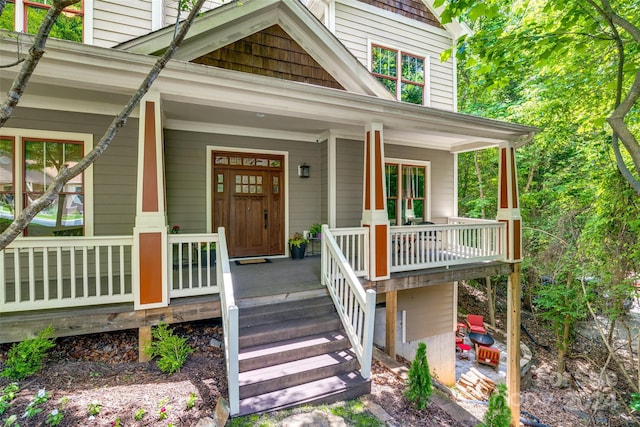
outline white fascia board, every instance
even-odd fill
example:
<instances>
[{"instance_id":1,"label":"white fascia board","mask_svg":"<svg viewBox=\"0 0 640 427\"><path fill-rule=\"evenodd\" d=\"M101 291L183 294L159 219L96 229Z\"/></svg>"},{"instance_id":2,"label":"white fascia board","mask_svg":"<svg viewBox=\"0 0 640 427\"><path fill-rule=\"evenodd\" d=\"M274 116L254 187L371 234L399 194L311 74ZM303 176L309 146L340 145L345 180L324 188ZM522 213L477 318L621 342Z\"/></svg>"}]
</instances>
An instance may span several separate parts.
<instances>
[{"instance_id":1,"label":"white fascia board","mask_svg":"<svg viewBox=\"0 0 640 427\"><path fill-rule=\"evenodd\" d=\"M472 35L473 32L469 26L463 22L453 19L452 22L446 24L442 24L449 33L453 35L456 39L464 35ZM441 20L441 16L444 6L441 6L437 8L434 7L434 0L421 0L440 22Z\"/></svg>"},{"instance_id":2,"label":"white fascia board","mask_svg":"<svg viewBox=\"0 0 640 427\"><path fill-rule=\"evenodd\" d=\"M200 18L196 17L187 35L186 41L208 32L212 29L227 24L231 26L235 26L236 20L257 14L266 14L271 10L277 9L280 0L247 0L240 4L233 2L207 12ZM170 25L162 29L117 45L116 49L137 53L150 54L160 52L167 48L173 39L174 26ZM249 30L237 26L235 31L244 32Z\"/></svg>"}]
</instances>

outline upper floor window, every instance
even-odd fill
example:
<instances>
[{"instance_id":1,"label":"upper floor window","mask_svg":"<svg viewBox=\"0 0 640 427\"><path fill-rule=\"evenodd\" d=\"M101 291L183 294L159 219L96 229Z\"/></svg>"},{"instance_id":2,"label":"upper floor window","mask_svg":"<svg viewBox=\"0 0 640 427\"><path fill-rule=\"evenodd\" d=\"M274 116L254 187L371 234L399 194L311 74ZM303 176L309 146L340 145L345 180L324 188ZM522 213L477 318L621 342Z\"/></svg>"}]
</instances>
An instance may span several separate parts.
<instances>
[{"instance_id":1,"label":"upper floor window","mask_svg":"<svg viewBox=\"0 0 640 427\"><path fill-rule=\"evenodd\" d=\"M391 225L416 224L430 219L428 194L429 184L429 167L428 163L422 164L408 164L401 161L391 161L385 164L385 174L387 189L387 212Z\"/></svg>"},{"instance_id":2,"label":"upper floor window","mask_svg":"<svg viewBox=\"0 0 640 427\"><path fill-rule=\"evenodd\" d=\"M78 140L50 139L29 136L29 134L44 134L36 131L23 131L11 136L0 136L0 232L5 230L21 210L43 194L64 165L71 167L80 161L85 156L85 148L90 145L90 137L83 137ZM87 228L87 222L90 218L90 204L87 200L87 179L91 182L91 173L90 169L68 181L54 202L36 215L25 230L24 236L75 236L92 234Z\"/></svg>"},{"instance_id":3,"label":"upper floor window","mask_svg":"<svg viewBox=\"0 0 640 427\"><path fill-rule=\"evenodd\" d=\"M0 18L0 28L28 33L31 34L36 34L41 23L51 6L53 0L8 0L4 10ZM83 42L84 0L82 0L77 3L66 8L58 18L50 33L50 37Z\"/></svg>"},{"instance_id":4,"label":"upper floor window","mask_svg":"<svg viewBox=\"0 0 640 427\"><path fill-rule=\"evenodd\" d=\"M392 49L376 45L372 45L371 50L371 71L396 98L402 101L422 105L426 103L425 91L426 75L425 68L426 58L406 53L396 49Z\"/></svg>"}]
</instances>

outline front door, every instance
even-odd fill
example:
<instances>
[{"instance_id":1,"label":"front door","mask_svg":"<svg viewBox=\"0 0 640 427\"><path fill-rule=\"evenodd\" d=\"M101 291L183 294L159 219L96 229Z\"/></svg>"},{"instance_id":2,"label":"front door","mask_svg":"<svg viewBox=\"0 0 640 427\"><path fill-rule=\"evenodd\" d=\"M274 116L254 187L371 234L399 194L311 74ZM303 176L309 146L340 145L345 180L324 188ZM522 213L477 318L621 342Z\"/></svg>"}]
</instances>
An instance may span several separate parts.
<instances>
[{"instance_id":1,"label":"front door","mask_svg":"<svg viewBox=\"0 0 640 427\"><path fill-rule=\"evenodd\" d=\"M284 156L245 153L213 152L213 169L213 222L214 230L221 226L225 227L229 253L233 257L269 255L284 255L284 215L283 178Z\"/></svg>"}]
</instances>

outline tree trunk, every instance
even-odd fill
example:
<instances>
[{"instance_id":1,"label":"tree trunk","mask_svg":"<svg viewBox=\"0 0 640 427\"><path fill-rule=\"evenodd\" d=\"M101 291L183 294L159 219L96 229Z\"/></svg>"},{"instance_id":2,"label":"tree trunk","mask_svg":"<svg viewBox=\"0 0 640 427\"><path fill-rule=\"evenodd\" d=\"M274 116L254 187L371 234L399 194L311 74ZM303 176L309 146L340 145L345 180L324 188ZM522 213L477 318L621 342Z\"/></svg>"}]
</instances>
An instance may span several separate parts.
<instances>
[{"instance_id":1,"label":"tree trunk","mask_svg":"<svg viewBox=\"0 0 640 427\"><path fill-rule=\"evenodd\" d=\"M488 307L489 311L489 316L490 324L495 330L496 326L495 306L496 296L496 286L492 286L492 281L490 276L486 276L485 279L487 298Z\"/></svg>"},{"instance_id":2,"label":"tree trunk","mask_svg":"<svg viewBox=\"0 0 640 427\"><path fill-rule=\"evenodd\" d=\"M566 368L566 356L568 351L569 343L569 339L571 327L571 321L570 316L566 316L563 325L563 330L562 334L559 338L558 343L557 366L557 380L555 386L559 388L562 384L564 372Z\"/></svg>"},{"instance_id":3,"label":"tree trunk","mask_svg":"<svg viewBox=\"0 0 640 427\"><path fill-rule=\"evenodd\" d=\"M479 193L479 197L481 205L481 218L484 219L485 217L485 200L483 188L483 184L481 170L479 164L478 153L480 152L476 151L474 153L474 162L476 174L478 182Z\"/></svg>"}]
</instances>

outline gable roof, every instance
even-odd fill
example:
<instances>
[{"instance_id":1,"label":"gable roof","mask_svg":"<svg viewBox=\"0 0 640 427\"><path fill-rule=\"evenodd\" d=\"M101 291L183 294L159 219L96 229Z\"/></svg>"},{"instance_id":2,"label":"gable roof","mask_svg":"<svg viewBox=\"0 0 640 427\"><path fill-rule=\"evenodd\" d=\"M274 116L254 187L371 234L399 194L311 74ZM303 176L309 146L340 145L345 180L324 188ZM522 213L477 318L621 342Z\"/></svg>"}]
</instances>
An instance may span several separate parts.
<instances>
[{"instance_id":1,"label":"gable roof","mask_svg":"<svg viewBox=\"0 0 640 427\"><path fill-rule=\"evenodd\" d=\"M176 60L190 61L275 25L281 28L348 92L374 96L385 99L395 99L392 95L310 11L297 0L246 0L241 2L232 2L207 12L195 20L186 38L174 56ZM174 27L170 26L118 45L114 48L131 52L145 54L159 54L169 45L173 36Z\"/></svg>"}]
</instances>

